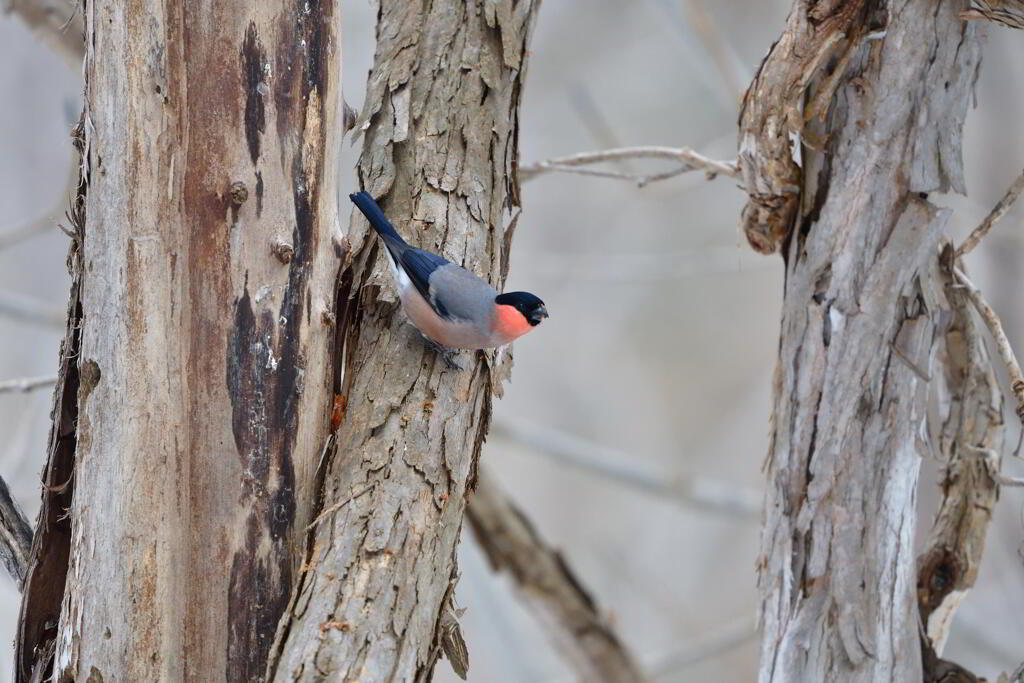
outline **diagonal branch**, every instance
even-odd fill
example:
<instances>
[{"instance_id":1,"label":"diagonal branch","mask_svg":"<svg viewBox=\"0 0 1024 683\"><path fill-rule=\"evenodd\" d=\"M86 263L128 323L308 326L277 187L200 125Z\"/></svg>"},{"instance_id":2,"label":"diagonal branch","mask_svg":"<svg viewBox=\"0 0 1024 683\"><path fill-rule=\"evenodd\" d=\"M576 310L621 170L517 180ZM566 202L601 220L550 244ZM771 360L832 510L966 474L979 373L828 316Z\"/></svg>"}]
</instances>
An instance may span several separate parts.
<instances>
[{"instance_id":1,"label":"diagonal branch","mask_svg":"<svg viewBox=\"0 0 1024 683\"><path fill-rule=\"evenodd\" d=\"M0 0L0 10L18 16L34 34L58 53L70 67L80 68L84 54L84 24L79 1L55 0Z\"/></svg>"},{"instance_id":2,"label":"diagonal branch","mask_svg":"<svg viewBox=\"0 0 1024 683\"><path fill-rule=\"evenodd\" d=\"M12 497L5 481L0 477L0 560L4 565L8 572L20 587L25 577L32 540L32 529L24 515Z\"/></svg>"},{"instance_id":3,"label":"diagonal branch","mask_svg":"<svg viewBox=\"0 0 1024 683\"><path fill-rule=\"evenodd\" d=\"M980 291L967 277L960 269L954 268L955 277L963 287L969 299L986 324L996 344L997 350L1007 369L1012 391L1017 402L1016 411L1019 418L1024 422L1024 375L1004 330L1001 320L984 298Z\"/></svg>"},{"instance_id":4,"label":"diagonal branch","mask_svg":"<svg viewBox=\"0 0 1024 683\"><path fill-rule=\"evenodd\" d=\"M466 512L477 542L489 559L492 569L507 572L532 611L536 612L540 623L548 628L558 647L577 669L582 680L604 683L635 683L646 679L588 593L560 553L545 542L526 516L501 490L489 470L481 467L477 486Z\"/></svg>"},{"instance_id":5,"label":"diagonal branch","mask_svg":"<svg viewBox=\"0 0 1024 683\"><path fill-rule=\"evenodd\" d=\"M1024 189L1024 171L1022 171L1003 196L986 217L970 234L966 240L956 249L956 257L959 258L972 251L998 221L1003 218L1019 198Z\"/></svg>"},{"instance_id":6,"label":"diagonal branch","mask_svg":"<svg viewBox=\"0 0 1024 683\"><path fill-rule=\"evenodd\" d=\"M926 546L917 561L917 602L926 637L924 664L929 665L929 651L940 656L959 605L976 582L982 559L988 529L999 494L999 455L1003 441L1002 397L980 329L970 309L969 294L957 283L952 267L953 248L948 244L943 253L941 273L945 294L952 307L952 320L942 337L946 361L936 375L939 419L938 450L943 464L940 505Z\"/></svg>"},{"instance_id":7,"label":"diagonal branch","mask_svg":"<svg viewBox=\"0 0 1024 683\"><path fill-rule=\"evenodd\" d=\"M619 484L693 508L740 518L755 519L760 515L759 493L734 484L699 476L679 476L644 468L637 463L637 459L624 453L545 426L505 418L496 419L492 427L492 434L519 442L534 448L536 452L563 464L606 478Z\"/></svg>"}]
</instances>

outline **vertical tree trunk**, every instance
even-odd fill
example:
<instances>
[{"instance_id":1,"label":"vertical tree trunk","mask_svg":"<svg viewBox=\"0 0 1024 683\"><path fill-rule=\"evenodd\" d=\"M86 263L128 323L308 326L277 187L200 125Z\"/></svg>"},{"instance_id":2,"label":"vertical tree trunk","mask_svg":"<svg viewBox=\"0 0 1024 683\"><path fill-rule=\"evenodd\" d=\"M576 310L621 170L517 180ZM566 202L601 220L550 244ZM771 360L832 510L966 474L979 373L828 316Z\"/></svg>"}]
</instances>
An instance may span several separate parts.
<instances>
[{"instance_id":1,"label":"vertical tree trunk","mask_svg":"<svg viewBox=\"0 0 1024 683\"><path fill-rule=\"evenodd\" d=\"M19 679L26 680L55 646L54 674L61 680L256 680L262 675L279 618L287 606L312 508L316 466L328 433L334 330L329 326L338 261L330 240L336 222L335 153L339 143L340 58L333 2L265 3L250 8L222 0L162 4L92 0L86 3L86 106L84 126L84 210L80 270L81 309L72 308L72 329L81 318L81 343L72 334L64 356L73 365L61 386L53 442L61 449L49 468L43 519L26 591L19 645ZM71 533L46 533L63 511L70 505ZM54 470L74 458L74 478L55 480ZM60 609L56 635L44 624Z\"/></svg>"},{"instance_id":2,"label":"vertical tree trunk","mask_svg":"<svg viewBox=\"0 0 1024 683\"><path fill-rule=\"evenodd\" d=\"M927 201L927 192L964 189L960 156L961 127L979 65L979 44L975 30L957 17L967 3L924 0L872 0L850 3L795 1L785 34L769 55L748 94L741 122L741 162L751 199L745 226L763 248L782 236L786 278L759 583L763 602L761 682L922 680L913 547L920 438L935 346L948 311L938 264L939 245L948 214ZM787 158L789 134L803 134L802 164L796 176Z\"/></svg>"},{"instance_id":3,"label":"vertical tree trunk","mask_svg":"<svg viewBox=\"0 0 1024 683\"><path fill-rule=\"evenodd\" d=\"M382 249L362 218L355 218L350 231L351 262L342 277L340 331L345 340L344 389L348 407L327 469L323 493L325 512L312 531L310 556L287 621L281 631L274 680L428 681L443 646L459 671L465 664L451 600L456 576L455 551L480 448L488 427L492 392L499 388L502 369L492 354L462 353L463 372L448 371L399 311ZM363 113L356 125L366 135L358 169L363 187L376 196L409 242L443 254L501 287L508 267L508 250L515 221L507 225L505 210L518 206L517 156L518 112L528 41L539 0L441 0L430 3L381 0L377 50Z\"/></svg>"}]
</instances>

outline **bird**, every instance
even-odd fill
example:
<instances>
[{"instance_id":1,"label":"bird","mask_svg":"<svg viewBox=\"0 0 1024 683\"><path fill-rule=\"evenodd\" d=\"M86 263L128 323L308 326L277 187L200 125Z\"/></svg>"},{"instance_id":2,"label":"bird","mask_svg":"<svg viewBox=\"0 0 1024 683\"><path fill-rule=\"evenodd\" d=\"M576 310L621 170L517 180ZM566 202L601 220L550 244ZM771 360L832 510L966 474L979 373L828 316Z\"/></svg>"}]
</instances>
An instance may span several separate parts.
<instances>
[{"instance_id":1,"label":"bird","mask_svg":"<svg viewBox=\"0 0 1024 683\"><path fill-rule=\"evenodd\" d=\"M411 322L451 367L459 368L452 358L455 350L482 350L506 345L537 327L548 315L544 302L532 293L519 291L500 293L482 278L434 253L414 247L406 243L369 193L361 191L349 195L351 200L367 219L386 247L403 310Z\"/></svg>"}]
</instances>

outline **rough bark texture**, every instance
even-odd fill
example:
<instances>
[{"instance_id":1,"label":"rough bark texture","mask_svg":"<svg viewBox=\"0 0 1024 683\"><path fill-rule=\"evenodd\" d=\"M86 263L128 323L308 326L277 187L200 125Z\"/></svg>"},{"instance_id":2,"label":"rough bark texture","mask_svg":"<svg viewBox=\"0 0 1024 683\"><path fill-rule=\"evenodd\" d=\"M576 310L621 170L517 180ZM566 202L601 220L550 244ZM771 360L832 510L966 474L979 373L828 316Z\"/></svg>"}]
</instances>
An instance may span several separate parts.
<instances>
[{"instance_id":1,"label":"rough bark texture","mask_svg":"<svg viewBox=\"0 0 1024 683\"><path fill-rule=\"evenodd\" d=\"M796 0L787 20L786 29L765 58L744 97L739 124L739 165L749 200L742 214L743 229L750 245L761 253L773 253L779 250L798 216L801 187L801 169L793 149L793 140L802 134L808 135L803 122L825 115L839 81L869 28L869 4L866 0L836 1ZM804 99L809 90L815 91L804 107ZM830 73L822 78L816 78L827 66ZM811 142L818 149L823 140ZM838 62L829 62L838 55Z\"/></svg>"},{"instance_id":2,"label":"rough bark texture","mask_svg":"<svg viewBox=\"0 0 1024 683\"><path fill-rule=\"evenodd\" d=\"M255 680L262 674L278 621L288 601L312 507L316 466L329 428L334 330L330 325L338 260L329 239L336 224L335 151L338 147L340 58L333 3L266 3L244 10L230 2L151 3L99 1L86 3L85 217L80 280L76 277L47 477L44 505L25 597L19 651L19 679L24 681L56 637L54 675L61 680ZM287 264L271 248L276 239L292 246Z\"/></svg>"},{"instance_id":3,"label":"rough bark texture","mask_svg":"<svg viewBox=\"0 0 1024 683\"><path fill-rule=\"evenodd\" d=\"M488 470L483 468L467 512L477 542L488 558L493 569L509 573L518 592L553 637L555 644L583 680L598 683L635 683L646 680L606 619L600 614L597 605L558 551L547 544L528 519L502 491Z\"/></svg>"},{"instance_id":4,"label":"rough bark texture","mask_svg":"<svg viewBox=\"0 0 1024 683\"><path fill-rule=\"evenodd\" d=\"M23 581L27 568L32 538L32 531L23 513L13 498L5 481L0 477L0 561L19 586Z\"/></svg>"},{"instance_id":5,"label":"rough bark texture","mask_svg":"<svg viewBox=\"0 0 1024 683\"><path fill-rule=\"evenodd\" d=\"M47 458L42 477L42 498L22 593L15 658L15 677L17 682L46 680L51 673L56 641L56 628L59 620L66 581L71 541L71 519L69 514L75 485L73 477L78 423L78 394L81 382L79 365L82 319L81 297L82 269L82 242L86 227L84 209L87 186L87 170L80 164L76 195L68 215L74 236L69 248L67 266L72 282L69 295L66 332L60 346L58 376L54 394ZM83 117L73 132L77 152L84 157L85 134Z\"/></svg>"},{"instance_id":6,"label":"rough bark texture","mask_svg":"<svg viewBox=\"0 0 1024 683\"><path fill-rule=\"evenodd\" d=\"M761 682L921 680L913 542L921 424L926 412L926 388L940 322L949 318L939 276L939 242L949 213L931 206L923 193L963 189L960 149L961 128L979 65L979 43L973 27L958 18L966 3L923 0L871 0L863 5L868 26L883 32L822 64L823 70L811 80L808 96L832 90L819 124L807 123L820 152L805 145L799 182L800 208L784 248L787 270L759 579L763 626ZM795 2L794 13L807 12L806 19L790 17L789 30L823 11L842 12L845 4ZM776 102L776 106L799 106L799 102Z\"/></svg>"},{"instance_id":7,"label":"rough bark texture","mask_svg":"<svg viewBox=\"0 0 1024 683\"><path fill-rule=\"evenodd\" d=\"M953 250L948 246L943 255L942 281L953 318L941 339L941 365L933 381L937 384L940 426L938 433L938 455L943 464L942 499L926 548L918 560L917 595L922 622L933 649L940 655L950 631L955 611L976 581L983 554L988 527L999 495L998 474L1004 433L1003 398L971 304L952 276Z\"/></svg>"},{"instance_id":8,"label":"rough bark texture","mask_svg":"<svg viewBox=\"0 0 1024 683\"><path fill-rule=\"evenodd\" d=\"M400 313L383 251L360 216L349 231L353 259L342 277L344 308L338 318L345 345L344 386L347 408L326 473L323 494L326 516L312 529L309 561L280 636L279 659L271 664L275 680L325 680L396 681L429 680L444 636L457 640L452 594L456 576L455 551L481 445L488 426L492 394L501 384L493 355L462 353L463 372L449 371ZM439 0L430 3L384 0L380 7L375 64L370 74L365 108L356 127L366 135L358 170L363 187L377 198L409 242L442 254L502 287L513 225L506 225L506 210L517 206L517 119L527 44L538 4L537 0Z\"/></svg>"}]
</instances>

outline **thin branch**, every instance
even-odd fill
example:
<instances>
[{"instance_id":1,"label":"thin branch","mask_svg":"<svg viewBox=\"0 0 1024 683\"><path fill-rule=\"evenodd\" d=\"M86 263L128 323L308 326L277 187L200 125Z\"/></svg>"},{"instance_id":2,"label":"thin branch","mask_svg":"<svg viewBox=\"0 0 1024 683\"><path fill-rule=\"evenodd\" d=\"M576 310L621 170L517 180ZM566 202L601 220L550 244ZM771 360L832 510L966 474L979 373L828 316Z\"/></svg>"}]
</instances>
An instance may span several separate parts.
<instances>
[{"instance_id":1,"label":"thin branch","mask_svg":"<svg viewBox=\"0 0 1024 683\"><path fill-rule=\"evenodd\" d=\"M755 639L757 635L756 621L753 615L746 615L705 636L699 641L688 643L679 651L663 656L652 669L652 677L659 678L678 672L682 669L716 658Z\"/></svg>"},{"instance_id":2,"label":"thin branch","mask_svg":"<svg viewBox=\"0 0 1024 683\"><path fill-rule=\"evenodd\" d=\"M0 10L17 16L45 43L56 51L71 68L80 68L84 54L84 26L80 3L74 0L67 2L63 0L0 0Z\"/></svg>"},{"instance_id":3,"label":"thin branch","mask_svg":"<svg viewBox=\"0 0 1024 683\"><path fill-rule=\"evenodd\" d=\"M739 171L735 161L723 161L711 159L687 147L677 148L661 146L639 146L580 153L546 160L519 167L519 179L524 182L544 173L551 172L559 172L630 180L642 186L655 181L673 177L690 171L704 170L710 179L720 175L735 178L739 176ZM642 175L590 169L586 167L594 164L626 160L627 159L658 159L672 161L681 164L678 168L662 173Z\"/></svg>"},{"instance_id":4,"label":"thin branch","mask_svg":"<svg viewBox=\"0 0 1024 683\"><path fill-rule=\"evenodd\" d=\"M702 0L685 0L683 4L687 18L713 62L735 103L739 104L745 91L745 85L750 79L748 75L740 73L736 53L712 18Z\"/></svg>"},{"instance_id":5,"label":"thin branch","mask_svg":"<svg viewBox=\"0 0 1024 683\"><path fill-rule=\"evenodd\" d=\"M954 267L954 274L964 289L975 308L979 313L986 324L996 344L997 350L1007 369L1013 394L1017 402L1016 413L1024 424L1024 375L1003 328L1001 320L984 298L979 290L960 269Z\"/></svg>"},{"instance_id":6,"label":"thin branch","mask_svg":"<svg viewBox=\"0 0 1024 683\"><path fill-rule=\"evenodd\" d=\"M63 313L45 303L34 298L10 291L0 290L0 315L22 322L34 324L53 329L63 329L65 322Z\"/></svg>"},{"instance_id":7,"label":"thin branch","mask_svg":"<svg viewBox=\"0 0 1024 683\"><path fill-rule=\"evenodd\" d=\"M29 377L12 379L0 381L0 393L21 392L27 392L51 386L55 384L57 380L57 376L41 376L39 377Z\"/></svg>"},{"instance_id":8,"label":"thin branch","mask_svg":"<svg viewBox=\"0 0 1024 683\"><path fill-rule=\"evenodd\" d=\"M559 462L606 478L642 492L652 494L691 508L748 519L757 519L760 515L760 495L756 492L734 484L699 476L677 476L640 465L636 457L580 438L549 427L504 419L494 419L492 434L533 447L539 453Z\"/></svg>"},{"instance_id":9,"label":"thin branch","mask_svg":"<svg viewBox=\"0 0 1024 683\"><path fill-rule=\"evenodd\" d=\"M551 632L556 644L578 671L582 680L606 683L639 683L645 677L562 555L543 539L526 516L500 489L495 479L486 468L481 468L477 485L468 505L466 515L473 529L475 539L488 558L493 570L508 572L527 605L538 613L539 623Z\"/></svg>"},{"instance_id":10,"label":"thin branch","mask_svg":"<svg viewBox=\"0 0 1024 683\"><path fill-rule=\"evenodd\" d=\"M972 251L991 229L1012 207L1024 191L1024 171L1022 171L1000 200L982 222L972 231L968 237L956 250L956 257L959 258Z\"/></svg>"},{"instance_id":11,"label":"thin branch","mask_svg":"<svg viewBox=\"0 0 1024 683\"><path fill-rule=\"evenodd\" d=\"M24 515L14 500L5 481L0 477L0 558L8 572L20 588L26 573L32 540L32 529Z\"/></svg>"}]
</instances>

